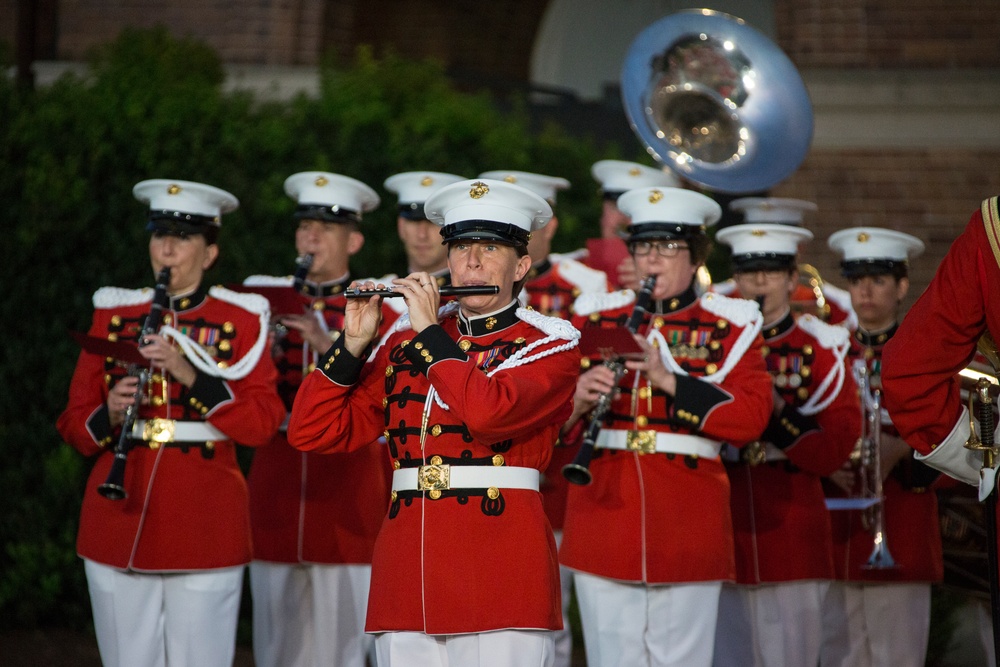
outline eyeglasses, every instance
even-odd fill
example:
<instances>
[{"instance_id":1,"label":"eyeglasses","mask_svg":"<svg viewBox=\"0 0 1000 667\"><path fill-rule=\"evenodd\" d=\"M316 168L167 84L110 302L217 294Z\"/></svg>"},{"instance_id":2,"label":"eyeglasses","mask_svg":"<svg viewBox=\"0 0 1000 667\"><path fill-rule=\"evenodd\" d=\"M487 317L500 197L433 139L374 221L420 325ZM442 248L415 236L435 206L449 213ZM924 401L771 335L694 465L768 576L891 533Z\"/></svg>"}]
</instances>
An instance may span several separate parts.
<instances>
[{"instance_id":1,"label":"eyeglasses","mask_svg":"<svg viewBox=\"0 0 1000 667\"><path fill-rule=\"evenodd\" d=\"M669 258L677 256L680 251L689 249L688 245L672 241L663 242L659 241L637 241L630 244L632 253L637 256L644 256L648 255L655 249L660 256Z\"/></svg>"}]
</instances>

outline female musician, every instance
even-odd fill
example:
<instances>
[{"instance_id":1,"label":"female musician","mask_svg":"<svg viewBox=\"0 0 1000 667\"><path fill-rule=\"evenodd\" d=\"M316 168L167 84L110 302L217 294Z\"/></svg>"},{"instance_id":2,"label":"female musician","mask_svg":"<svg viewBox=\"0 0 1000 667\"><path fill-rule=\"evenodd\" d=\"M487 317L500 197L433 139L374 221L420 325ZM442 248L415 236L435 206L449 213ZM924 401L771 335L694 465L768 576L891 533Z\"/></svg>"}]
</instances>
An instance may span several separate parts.
<instances>
[{"instance_id":1,"label":"female musician","mask_svg":"<svg viewBox=\"0 0 1000 667\"><path fill-rule=\"evenodd\" d=\"M154 271L170 268L161 331L144 336L139 352L152 371L144 388L109 356L82 351L72 380L68 404L56 423L63 438L83 455L98 456L85 490L77 546L85 565L100 653L105 665L232 664L243 570L251 555L247 489L236 459L234 440L253 447L267 443L286 413L274 389L275 369L266 353L268 310L264 298L201 286L203 275L217 257L221 214L237 208L235 196L214 187L185 181L149 180L135 185L134 195L149 206L149 256ZM151 309L151 291L105 287L95 292L91 336L108 341L134 341ZM127 496L121 500L104 497L97 489L108 476L114 454L112 450L130 405L139 412L121 486Z\"/></svg>"},{"instance_id":2,"label":"female musician","mask_svg":"<svg viewBox=\"0 0 1000 667\"><path fill-rule=\"evenodd\" d=\"M526 251L528 236L551 218L551 209L540 197L515 185L493 180L461 181L437 190L424 205L429 219L442 226L453 284L460 286L495 285L498 293L459 297L439 315L439 288L425 271L393 281L407 302L408 316L365 363L378 334L380 297L352 301L347 308L344 332L299 388L288 429L289 442L300 449L321 452L357 450L384 435L395 467L389 507L374 550L367 630L376 634L378 665L552 665L552 631L561 627L558 572L554 541L538 491L539 472L548 463L560 424L567 418L579 361L575 348L578 335L567 323L519 308L516 296L531 264Z\"/></svg>"}]
</instances>

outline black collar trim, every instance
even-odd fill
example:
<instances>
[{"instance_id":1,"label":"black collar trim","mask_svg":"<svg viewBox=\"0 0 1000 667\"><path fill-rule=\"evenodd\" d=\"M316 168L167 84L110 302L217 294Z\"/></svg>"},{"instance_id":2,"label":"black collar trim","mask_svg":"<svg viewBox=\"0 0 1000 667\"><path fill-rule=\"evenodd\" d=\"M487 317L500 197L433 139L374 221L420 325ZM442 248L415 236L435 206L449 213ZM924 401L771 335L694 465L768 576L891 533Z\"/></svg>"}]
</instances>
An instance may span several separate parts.
<instances>
[{"instance_id":1,"label":"black collar trim","mask_svg":"<svg viewBox=\"0 0 1000 667\"><path fill-rule=\"evenodd\" d=\"M656 314L668 314L686 308L694 303L699 297L692 286L678 296L654 302L648 312Z\"/></svg>"},{"instance_id":2,"label":"black collar trim","mask_svg":"<svg viewBox=\"0 0 1000 667\"><path fill-rule=\"evenodd\" d=\"M857 342L866 347L878 347L883 345L895 334L898 329L898 323L894 323L887 328L881 330L869 332L864 330L859 327L854 333L854 337Z\"/></svg>"},{"instance_id":3,"label":"black collar trim","mask_svg":"<svg viewBox=\"0 0 1000 667\"><path fill-rule=\"evenodd\" d=\"M480 336L497 333L519 322L516 311L519 306L518 300L514 300L511 304L499 311L489 314L468 318L460 309L458 313L458 326L460 334L464 336Z\"/></svg>"},{"instance_id":4,"label":"black collar trim","mask_svg":"<svg viewBox=\"0 0 1000 667\"><path fill-rule=\"evenodd\" d=\"M199 287L194 291L188 294L169 296L169 309L176 312L189 310L198 306L206 299L207 292L204 288Z\"/></svg>"},{"instance_id":5,"label":"black collar trim","mask_svg":"<svg viewBox=\"0 0 1000 667\"><path fill-rule=\"evenodd\" d=\"M795 320L790 311L785 315L786 316L773 325L767 327L761 332L765 340L769 340L788 332L795 325Z\"/></svg>"}]
</instances>

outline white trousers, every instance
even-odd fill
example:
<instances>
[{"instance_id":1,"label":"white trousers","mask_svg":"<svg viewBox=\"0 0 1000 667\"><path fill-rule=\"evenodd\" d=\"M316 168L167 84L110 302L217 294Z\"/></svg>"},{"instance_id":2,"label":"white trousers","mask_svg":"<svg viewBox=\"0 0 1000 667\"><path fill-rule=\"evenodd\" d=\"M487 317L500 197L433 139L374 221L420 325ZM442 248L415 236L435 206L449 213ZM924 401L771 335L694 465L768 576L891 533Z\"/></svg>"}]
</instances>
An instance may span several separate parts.
<instances>
[{"instance_id":1,"label":"white trousers","mask_svg":"<svg viewBox=\"0 0 1000 667\"><path fill-rule=\"evenodd\" d=\"M259 667L364 667L366 657L373 645L373 637L364 633L371 573L371 565L294 565L253 561L250 565L250 580L253 603L253 645L255 664Z\"/></svg>"},{"instance_id":2,"label":"white trousers","mask_svg":"<svg viewBox=\"0 0 1000 667\"><path fill-rule=\"evenodd\" d=\"M832 582L824 605L823 626L823 642L820 661L821 667L921 667L925 664L930 625L931 587L929 583L862 583Z\"/></svg>"},{"instance_id":3,"label":"white trousers","mask_svg":"<svg viewBox=\"0 0 1000 667\"><path fill-rule=\"evenodd\" d=\"M572 633L570 625L569 612L573 580L573 571L561 565L559 569L560 576L563 629L554 632L555 650L555 660L554 667L570 667L572 658ZM554 532L557 549L561 544L563 532L559 530Z\"/></svg>"},{"instance_id":4,"label":"white trousers","mask_svg":"<svg viewBox=\"0 0 1000 667\"><path fill-rule=\"evenodd\" d=\"M713 664L717 667L798 667L818 665L822 635L822 605L830 583L826 581L805 581L752 586L724 585L719 604L719 618L715 641L715 656Z\"/></svg>"},{"instance_id":5,"label":"white trousers","mask_svg":"<svg viewBox=\"0 0 1000 667\"><path fill-rule=\"evenodd\" d=\"M642 584L621 582L576 571L574 580L583 628L588 667L698 667L711 665L721 582L713 582L649 586Z\"/></svg>"},{"instance_id":6,"label":"white trousers","mask_svg":"<svg viewBox=\"0 0 1000 667\"><path fill-rule=\"evenodd\" d=\"M375 641L376 663L379 667L552 667L554 655L553 633L549 631L511 630L502 630L489 632L455 635L429 635L418 632L389 632L378 634Z\"/></svg>"},{"instance_id":7,"label":"white trousers","mask_svg":"<svg viewBox=\"0 0 1000 667\"><path fill-rule=\"evenodd\" d=\"M235 639L244 568L240 566L199 572L162 574L126 572L84 559L84 563L93 613L95 630L102 662L107 667L218 667L232 664L235 652Z\"/></svg>"}]
</instances>

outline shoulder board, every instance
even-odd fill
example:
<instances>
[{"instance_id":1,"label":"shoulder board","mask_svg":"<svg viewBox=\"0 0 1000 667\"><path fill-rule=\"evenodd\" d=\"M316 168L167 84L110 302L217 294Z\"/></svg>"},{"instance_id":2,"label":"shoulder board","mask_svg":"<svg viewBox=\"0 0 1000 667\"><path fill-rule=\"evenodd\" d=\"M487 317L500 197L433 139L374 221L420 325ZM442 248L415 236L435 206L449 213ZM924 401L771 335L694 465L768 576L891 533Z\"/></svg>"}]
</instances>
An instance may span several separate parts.
<instances>
[{"instance_id":1,"label":"shoulder board","mask_svg":"<svg viewBox=\"0 0 1000 667\"><path fill-rule=\"evenodd\" d=\"M523 321L541 331L547 335L565 340L575 340L579 339L581 335L579 330L572 326L568 321L561 318L543 315L533 310L525 308L518 308L516 311L517 316Z\"/></svg>"},{"instance_id":2,"label":"shoulder board","mask_svg":"<svg viewBox=\"0 0 1000 667\"><path fill-rule=\"evenodd\" d=\"M252 286L289 287L293 285L293 280L292 276L250 275L243 282L243 286Z\"/></svg>"},{"instance_id":3,"label":"shoulder board","mask_svg":"<svg viewBox=\"0 0 1000 667\"><path fill-rule=\"evenodd\" d=\"M981 205L981 216L983 220L987 236L996 262L1000 265L1000 197L993 197L983 201Z\"/></svg>"},{"instance_id":4,"label":"shoulder board","mask_svg":"<svg viewBox=\"0 0 1000 667\"><path fill-rule=\"evenodd\" d=\"M814 337L821 347L828 349L838 349L848 344L850 335L845 327L827 324L816 317L808 313L800 316L796 321L797 325L807 333Z\"/></svg>"},{"instance_id":5,"label":"shoulder board","mask_svg":"<svg viewBox=\"0 0 1000 667\"><path fill-rule=\"evenodd\" d=\"M550 258L562 277L575 286L583 293L598 292L603 293L608 291L607 277L603 271L591 268L575 260L564 257L558 260Z\"/></svg>"},{"instance_id":6,"label":"shoulder board","mask_svg":"<svg viewBox=\"0 0 1000 667\"><path fill-rule=\"evenodd\" d=\"M635 294L632 290L626 289L613 292L599 293L594 292L583 294L574 301L573 311L576 315L585 316L595 312L619 308L635 303Z\"/></svg>"},{"instance_id":7,"label":"shoulder board","mask_svg":"<svg viewBox=\"0 0 1000 667\"><path fill-rule=\"evenodd\" d=\"M209 294L213 297L240 307L257 315L264 315L269 313L270 309L268 300L264 297L260 295L251 293L239 293L217 285L210 288Z\"/></svg>"},{"instance_id":8,"label":"shoulder board","mask_svg":"<svg viewBox=\"0 0 1000 667\"><path fill-rule=\"evenodd\" d=\"M714 293L705 293L700 298L700 305L707 311L717 316L724 318L733 324L740 327L746 327L761 317L759 306L755 301L745 299L729 297Z\"/></svg>"},{"instance_id":9,"label":"shoulder board","mask_svg":"<svg viewBox=\"0 0 1000 667\"><path fill-rule=\"evenodd\" d=\"M148 303L152 301L154 291L152 288L130 289L114 287L102 287L95 292L92 298L94 307L98 309L104 309Z\"/></svg>"}]
</instances>

